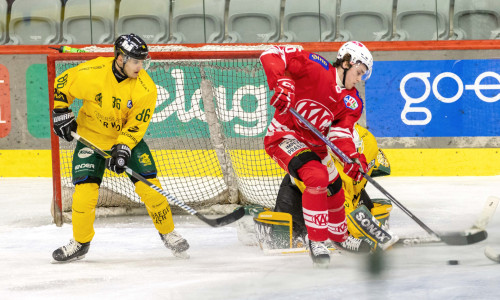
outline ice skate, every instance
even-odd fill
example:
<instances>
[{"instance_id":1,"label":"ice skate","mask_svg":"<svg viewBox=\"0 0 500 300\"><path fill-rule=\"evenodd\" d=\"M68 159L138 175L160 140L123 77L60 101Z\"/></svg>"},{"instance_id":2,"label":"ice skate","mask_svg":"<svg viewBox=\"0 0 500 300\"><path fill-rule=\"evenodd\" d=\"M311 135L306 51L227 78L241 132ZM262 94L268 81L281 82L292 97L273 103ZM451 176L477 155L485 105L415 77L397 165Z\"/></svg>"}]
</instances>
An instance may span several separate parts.
<instances>
[{"instance_id":1,"label":"ice skate","mask_svg":"<svg viewBox=\"0 0 500 300\"><path fill-rule=\"evenodd\" d=\"M307 243L310 255L313 261L314 266L315 266L323 268L327 268L330 262L330 252L326 246L324 242L320 242L308 240L308 242Z\"/></svg>"},{"instance_id":2,"label":"ice skate","mask_svg":"<svg viewBox=\"0 0 500 300\"><path fill-rule=\"evenodd\" d=\"M360 239L358 239L350 235L349 235L347 239L343 242L339 243L340 242L333 242L335 248L346 251L356 253L368 253L371 251L371 247L369 243L364 240Z\"/></svg>"},{"instance_id":3,"label":"ice skate","mask_svg":"<svg viewBox=\"0 0 500 300\"><path fill-rule=\"evenodd\" d=\"M160 236L165 246L172 251L173 255L179 258L181 258L185 259L189 258L189 254L186 252L189 248L189 245L187 241L179 234L178 234L175 230L171 232L166 234L161 234L160 232Z\"/></svg>"},{"instance_id":4,"label":"ice skate","mask_svg":"<svg viewBox=\"0 0 500 300\"><path fill-rule=\"evenodd\" d=\"M91 242L84 243L80 243L72 239L71 239L69 244L61 247L55 250L52 255L54 260L57 262L68 262L81 259L85 257L85 255L88 251Z\"/></svg>"}]
</instances>

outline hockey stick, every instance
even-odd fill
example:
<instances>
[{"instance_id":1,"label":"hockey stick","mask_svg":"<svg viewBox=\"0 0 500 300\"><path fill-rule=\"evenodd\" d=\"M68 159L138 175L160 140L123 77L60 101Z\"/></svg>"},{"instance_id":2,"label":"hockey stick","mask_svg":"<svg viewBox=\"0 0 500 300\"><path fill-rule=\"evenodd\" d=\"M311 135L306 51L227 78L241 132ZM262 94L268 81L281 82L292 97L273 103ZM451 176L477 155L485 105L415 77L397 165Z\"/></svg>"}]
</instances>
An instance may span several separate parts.
<instances>
[{"instance_id":1,"label":"hockey stick","mask_svg":"<svg viewBox=\"0 0 500 300\"><path fill-rule=\"evenodd\" d=\"M482 211L472 226L466 232L470 231L473 232L485 230L490 221L493 216L500 201L500 198L492 196L489 196L485 203ZM422 236L416 235L414 236L400 237L394 246L402 246L406 247L421 246L433 244L442 242L440 239L434 236L428 236L430 235Z\"/></svg>"},{"instance_id":2,"label":"hockey stick","mask_svg":"<svg viewBox=\"0 0 500 300\"><path fill-rule=\"evenodd\" d=\"M244 207L240 207L229 214L219 218L213 219L209 219L192 208L183 202L177 199L172 195L155 185L149 181L141 175L137 173L127 166L125 166L125 172L137 180L142 182L160 194L166 197L170 201L176 205L183 209L189 213L199 218L200 220L213 227L218 227L226 225L234 222L238 220L244 216L245 212ZM111 156L91 143L91 142L82 137L75 132L71 132L73 137L93 150L106 159L111 158Z\"/></svg>"},{"instance_id":3,"label":"hockey stick","mask_svg":"<svg viewBox=\"0 0 500 300\"><path fill-rule=\"evenodd\" d=\"M445 243L451 245L464 245L473 244L485 240L487 237L487 232L484 230L479 230L460 232L438 233L434 231L426 225L390 194L379 184L363 171L361 172L365 179L373 185L382 193L387 197L429 234L438 238ZM345 162L351 164L354 162L331 142L317 129L300 114L295 109L289 108L291 113L304 124L330 148Z\"/></svg>"}]
</instances>

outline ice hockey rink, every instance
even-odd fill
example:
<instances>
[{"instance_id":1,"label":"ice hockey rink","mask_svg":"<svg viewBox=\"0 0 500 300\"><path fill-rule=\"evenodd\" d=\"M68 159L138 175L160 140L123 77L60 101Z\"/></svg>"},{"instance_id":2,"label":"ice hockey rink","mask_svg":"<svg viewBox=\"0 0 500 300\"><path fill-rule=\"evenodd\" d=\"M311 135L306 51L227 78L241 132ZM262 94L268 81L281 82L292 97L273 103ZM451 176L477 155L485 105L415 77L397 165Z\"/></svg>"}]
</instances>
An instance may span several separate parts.
<instances>
[{"instance_id":1,"label":"ice hockey rink","mask_svg":"<svg viewBox=\"0 0 500 300\"><path fill-rule=\"evenodd\" d=\"M238 240L235 224L213 229L192 216L175 216L176 228L190 243L190 260L178 260L162 244L149 218L145 216L103 218L96 221L96 234L85 259L67 264L52 264L51 252L71 239L71 225L56 227L52 222L50 211L52 187L50 178L0 178L0 299L263 299L500 299L500 265L488 259L483 252L487 245L500 252L500 213L495 213L487 228L489 235L486 241L466 246L448 246L440 243L426 246L394 248L384 253L381 272L369 272L371 256L333 254L329 269L315 269L307 254L267 256L256 246L246 246ZM500 196L500 176L488 177L389 177L376 180L428 226L436 231L457 231L469 228L481 211L488 196ZM417 235L426 233L418 225L398 208L394 207L391 217L391 229L400 236ZM370 185L367 190L372 197L381 195ZM459 260L459 265L448 265L448 260Z\"/></svg>"}]
</instances>

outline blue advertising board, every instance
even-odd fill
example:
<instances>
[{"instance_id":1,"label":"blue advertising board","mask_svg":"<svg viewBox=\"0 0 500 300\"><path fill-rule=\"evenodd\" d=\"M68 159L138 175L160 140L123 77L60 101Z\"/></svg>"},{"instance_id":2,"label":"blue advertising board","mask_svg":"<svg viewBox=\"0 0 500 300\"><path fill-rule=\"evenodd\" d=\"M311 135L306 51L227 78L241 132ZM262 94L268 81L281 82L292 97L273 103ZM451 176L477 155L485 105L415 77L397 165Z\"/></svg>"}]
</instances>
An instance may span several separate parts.
<instances>
[{"instance_id":1,"label":"blue advertising board","mask_svg":"<svg viewBox=\"0 0 500 300\"><path fill-rule=\"evenodd\" d=\"M500 136L500 60L492 59L485 60L445 60L423 61L379 61L374 63L372 76L366 83L365 90L367 126L376 137L450 137L473 136Z\"/></svg>"}]
</instances>

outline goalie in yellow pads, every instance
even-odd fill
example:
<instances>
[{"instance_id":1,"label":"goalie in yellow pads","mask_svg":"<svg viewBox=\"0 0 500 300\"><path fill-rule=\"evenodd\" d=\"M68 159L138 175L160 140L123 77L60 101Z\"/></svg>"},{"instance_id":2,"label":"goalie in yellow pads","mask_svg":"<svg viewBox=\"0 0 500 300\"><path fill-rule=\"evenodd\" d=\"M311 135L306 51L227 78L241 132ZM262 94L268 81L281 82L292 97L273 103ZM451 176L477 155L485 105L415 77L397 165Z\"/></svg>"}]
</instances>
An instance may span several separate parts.
<instances>
[{"instance_id":1,"label":"goalie in yellow pads","mask_svg":"<svg viewBox=\"0 0 500 300\"><path fill-rule=\"evenodd\" d=\"M371 199L365 191L367 180L355 181L341 171L339 171L342 181L345 197L345 209L349 236L347 240L341 243L333 243L334 248L360 253L386 249L397 241L398 237L389 230L388 221L392 206L390 201L386 199ZM254 217L256 235L261 247L267 249L292 248L299 248L304 246L307 232L304 222L302 210L301 198L304 187L303 183L287 174L281 183L276 202L274 212L268 211L261 208L255 208L249 211ZM378 146L375 138L366 128L356 124L354 133L358 135L355 139L358 152L363 153L367 160L369 169L368 173L373 177L390 175L390 165L383 152ZM341 163L334 154L330 154L335 158L337 169L342 171Z\"/></svg>"},{"instance_id":2,"label":"goalie in yellow pads","mask_svg":"<svg viewBox=\"0 0 500 300\"><path fill-rule=\"evenodd\" d=\"M57 77L54 83L53 129L56 135L69 142L73 140L71 132L77 130L81 136L103 149L109 149L111 158L106 160L80 142L77 143L72 162L72 172L75 189L72 206L73 237L68 245L60 247L53 252L54 261L65 262L83 258L88 251L94 232L95 209L99 194L99 188L106 167L116 173L124 173L126 165L161 188L155 164L148 146L143 139L152 117L155 108L157 96L156 85L146 72L150 61L147 44L135 34L126 34L118 37L114 43L115 53L114 57L99 57L80 64L67 70ZM189 258L186 250L190 247L185 239L175 231L170 207L165 197L154 191L145 184L132 179L136 193L141 197L164 245L172 251L175 256L182 258ZM83 102L76 121L70 106L76 97Z\"/></svg>"}]
</instances>

